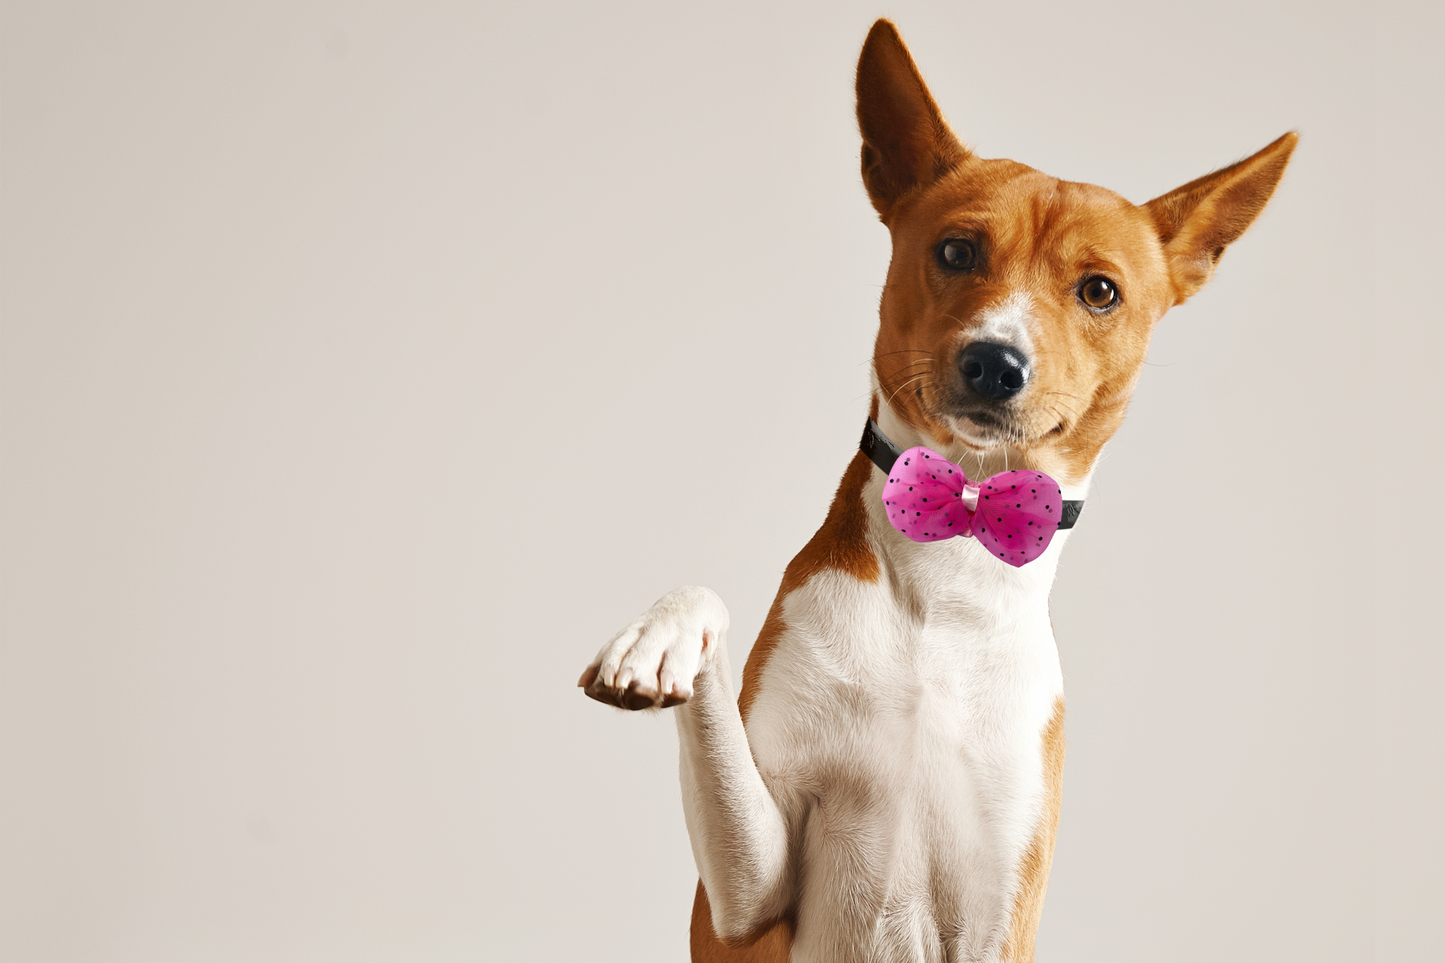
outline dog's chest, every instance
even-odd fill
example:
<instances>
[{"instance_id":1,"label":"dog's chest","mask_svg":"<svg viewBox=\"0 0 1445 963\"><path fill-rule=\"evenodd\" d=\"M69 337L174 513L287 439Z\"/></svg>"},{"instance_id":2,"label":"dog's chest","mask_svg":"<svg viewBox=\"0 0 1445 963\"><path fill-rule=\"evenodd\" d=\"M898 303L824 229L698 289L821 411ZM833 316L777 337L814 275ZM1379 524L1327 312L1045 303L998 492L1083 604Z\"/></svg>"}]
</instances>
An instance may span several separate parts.
<instances>
[{"instance_id":1,"label":"dog's chest","mask_svg":"<svg viewBox=\"0 0 1445 963\"><path fill-rule=\"evenodd\" d=\"M791 824L795 865L796 959L920 960L991 959L1006 935L1020 863L1038 825L1044 792L1040 740L1061 691L1061 676L1045 611L1040 618L945 602L925 610L912 608L885 583L861 583L841 573L824 572L790 595L784 602L785 632L768 660L748 721L748 735L760 770Z\"/></svg>"}]
</instances>

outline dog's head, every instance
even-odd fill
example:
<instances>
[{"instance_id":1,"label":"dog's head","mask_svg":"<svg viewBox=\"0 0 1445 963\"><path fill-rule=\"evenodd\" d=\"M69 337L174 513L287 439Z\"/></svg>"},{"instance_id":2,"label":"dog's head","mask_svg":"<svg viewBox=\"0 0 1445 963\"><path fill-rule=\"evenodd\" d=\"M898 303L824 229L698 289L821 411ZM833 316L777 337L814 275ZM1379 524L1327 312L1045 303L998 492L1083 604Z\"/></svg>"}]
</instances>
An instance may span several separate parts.
<instances>
[{"instance_id":1,"label":"dog's head","mask_svg":"<svg viewBox=\"0 0 1445 963\"><path fill-rule=\"evenodd\" d=\"M986 452L1007 445L1073 480L1083 476L1118 427L1141 369L1153 327L1166 310L1190 297L1208 280L1226 247L1241 235L1265 205L1285 169L1297 136L1288 133L1258 153L1138 207L1105 188L1058 180L1014 161L978 158L961 145L946 123L892 23L879 20L864 45L857 72L858 115L862 137L862 173L871 201L891 233L893 248L874 359L881 402L939 447Z\"/></svg>"}]
</instances>

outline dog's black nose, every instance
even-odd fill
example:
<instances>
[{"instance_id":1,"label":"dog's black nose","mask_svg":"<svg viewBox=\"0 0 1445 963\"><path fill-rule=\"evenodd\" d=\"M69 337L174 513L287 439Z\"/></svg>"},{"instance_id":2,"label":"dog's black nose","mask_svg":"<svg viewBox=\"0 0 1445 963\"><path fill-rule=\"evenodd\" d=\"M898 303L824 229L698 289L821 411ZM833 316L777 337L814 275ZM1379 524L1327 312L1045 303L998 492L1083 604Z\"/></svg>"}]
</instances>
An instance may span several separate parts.
<instances>
[{"instance_id":1,"label":"dog's black nose","mask_svg":"<svg viewBox=\"0 0 1445 963\"><path fill-rule=\"evenodd\" d=\"M1007 345L985 342L973 342L959 355L958 364L966 384L983 399L990 401L1003 401L1019 393L1027 383L1030 373L1028 361L1022 353Z\"/></svg>"}]
</instances>

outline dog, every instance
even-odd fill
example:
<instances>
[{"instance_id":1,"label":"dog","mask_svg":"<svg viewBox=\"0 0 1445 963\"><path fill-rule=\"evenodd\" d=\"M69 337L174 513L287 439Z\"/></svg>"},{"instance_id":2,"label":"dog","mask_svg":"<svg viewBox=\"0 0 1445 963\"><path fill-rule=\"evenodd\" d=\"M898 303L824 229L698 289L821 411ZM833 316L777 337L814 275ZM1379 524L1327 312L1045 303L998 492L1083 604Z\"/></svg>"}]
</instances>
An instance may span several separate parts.
<instances>
[{"instance_id":1,"label":"dog","mask_svg":"<svg viewBox=\"0 0 1445 963\"><path fill-rule=\"evenodd\" d=\"M686 587L670 592L605 645L578 682L593 699L628 709L676 706L685 819L700 876L690 934L694 962L1032 961L1057 827L1064 753L1062 676L1046 602L1069 526L995 525L986 475L1031 487L1033 519L1078 513L1103 447L1121 424L1157 320L1206 284L1224 252L1264 209L1298 140L1289 132L1256 154L1138 206L1101 187L1057 180L1011 160L977 158L951 132L892 22L878 20L866 39L855 76L863 182L893 246L881 303L869 420L821 528L789 565L734 696L726 642L729 612L708 588ZM932 472L974 471L977 482L951 481L931 526L902 476L912 458ZM1032 556L1003 551L1016 534Z\"/></svg>"}]
</instances>

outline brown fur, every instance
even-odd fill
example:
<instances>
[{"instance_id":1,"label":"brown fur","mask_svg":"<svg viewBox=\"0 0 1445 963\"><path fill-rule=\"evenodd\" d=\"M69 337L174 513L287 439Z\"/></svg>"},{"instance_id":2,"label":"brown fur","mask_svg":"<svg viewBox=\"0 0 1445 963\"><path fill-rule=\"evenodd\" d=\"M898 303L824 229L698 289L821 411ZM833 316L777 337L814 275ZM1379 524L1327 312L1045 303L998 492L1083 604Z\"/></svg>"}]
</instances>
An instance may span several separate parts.
<instances>
[{"instance_id":1,"label":"brown fur","mask_svg":"<svg viewBox=\"0 0 1445 963\"><path fill-rule=\"evenodd\" d=\"M1297 138L1290 133L1246 159L1138 206L1101 187L1058 180L1013 161L977 158L955 138L892 23L879 19L864 43L857 74L862 176L873 205L892 236L893 254L882 299L874 363L882 395L906 423L944 448L963 443L944 419L966 414L955 358L969 342L969 319L1011 294L1027 293L1042 330L1034 345L1031 382L1020 406L1008 412L1012 467L1033 466L1071 482L1082 478L1121 423L1155 324L1170 306L1183 302L1206 282L1227 245L1239 237L1261 210L1281 177ZM772 652L784 632L783 599L819 572L834 568L868 583L880 579L879 561L870 544L862 495L873 466L858 452L843 477L824 524L790 564L745 667L738 707L746 722ZM1032 843L1024 856L1004 959L1014 963L1031 962L1052 858L1061 799L1064 750L1062 698L1041 735L1046 800ZM707 894L699 882L690 931L693 963L784 963L794 936L791 920L774 921L734 947L722 943L713 931ZM949 236L976 239L979 255L976 270L953 274L939 267L933 252ZM1118 305L1103 314L1087 311L1076 298L1082 279L1103 274L1121 291Z\"/></svg>"},{"instance_id":2,"label":"brown fur","mask_svg":"<svg viewBox=\"0 0 1445 963\"><path fill-rule=\"evenodd\" d=\"M776 921L753 934L745 944L731 945L720 940L713 929L710 907L704 885L699 881L697 886L690 930L691 963L788 963L793 937L793 926L789 920Z\"/></svg>"},{"instance_id":3,"label":"brown fur","mask_svg":"<svg viewBox=\"0 0 1445 963\"><path fill-rule=\"evenodd\" d=\"M1041 917L1055 842L1062 797L1062 779L1065 753L1064 722L1064 702L1061 696L1056 702L1052 717L1042 734L1042 755L1047 795L1035 834L1020 866L1020 887L1013 907L1009 937L1002 958L1007 963L1030 963L1034 958L1035 938Z\"/></svg>"}]
</instances>

